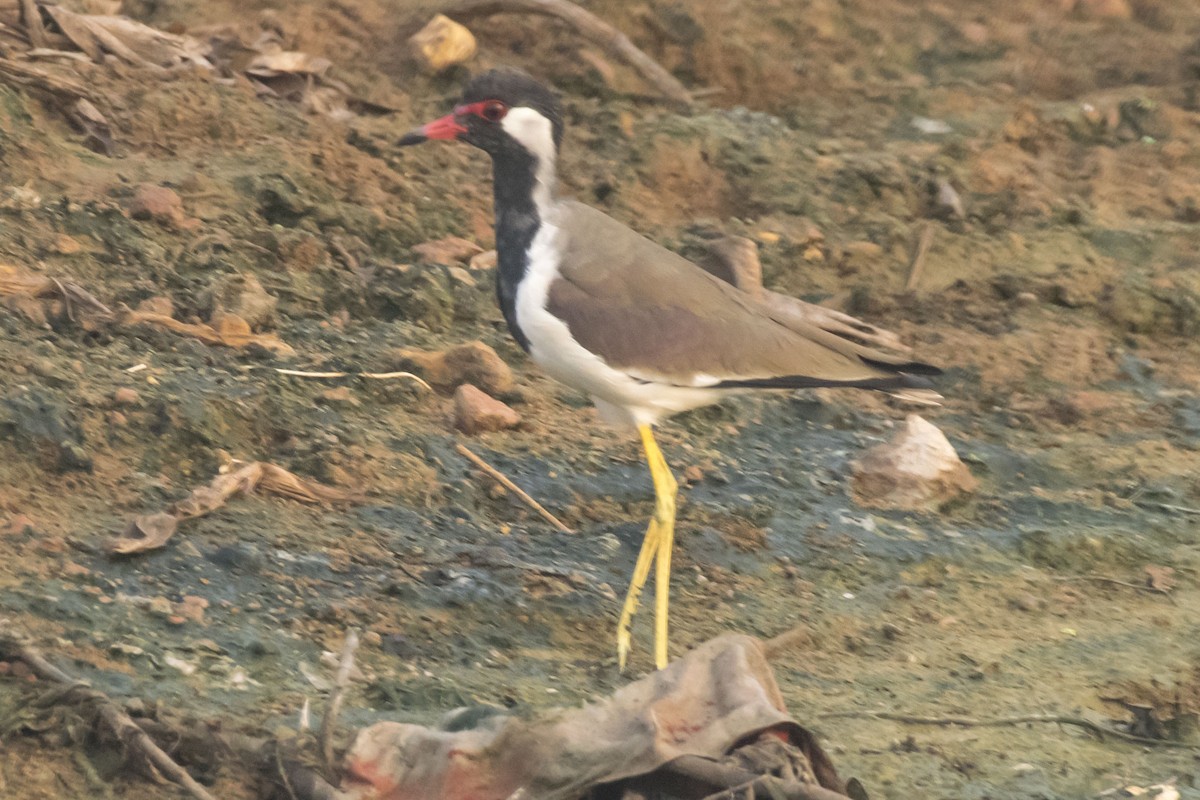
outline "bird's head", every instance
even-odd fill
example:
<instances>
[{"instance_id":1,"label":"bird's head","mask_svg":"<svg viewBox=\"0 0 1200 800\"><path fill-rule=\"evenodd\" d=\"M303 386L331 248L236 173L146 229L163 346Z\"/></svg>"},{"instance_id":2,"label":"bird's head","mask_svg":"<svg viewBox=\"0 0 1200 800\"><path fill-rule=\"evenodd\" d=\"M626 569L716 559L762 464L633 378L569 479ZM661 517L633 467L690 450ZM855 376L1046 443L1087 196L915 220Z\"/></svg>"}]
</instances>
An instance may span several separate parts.
<instances>
[{"instance_id":1,"label":"bird's head","mask_svg":"<svg viewBox=\"0 0 1200 800\"><path fill-rule=\"evenodd\" d=\"M491 70L475 77L465 86L461 100L452 113L405 134L397 143L402 146L418 144L431 139L461 140L488 152L494 159L503 158L507 155L520 155L522 150L544 162L554 162L562 138L563 126L561 102L556 93L524 72L510 67Z\"/></svg>"}]
</instances>

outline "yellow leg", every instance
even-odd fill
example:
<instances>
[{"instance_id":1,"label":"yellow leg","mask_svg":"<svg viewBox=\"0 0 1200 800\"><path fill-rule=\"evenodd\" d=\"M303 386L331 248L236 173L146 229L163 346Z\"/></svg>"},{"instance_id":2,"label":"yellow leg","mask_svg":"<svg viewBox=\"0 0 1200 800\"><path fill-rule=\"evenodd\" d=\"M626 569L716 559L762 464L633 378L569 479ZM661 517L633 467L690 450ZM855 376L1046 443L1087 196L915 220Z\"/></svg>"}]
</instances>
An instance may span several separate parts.
<instances>
[{"instance_id":1,"label":"yellow leg","mask_svg":"<svg viewBox=\"0 0 1200 800\"><path fill-rule=\"evenodd\" d=\"M669 593L671 556L673 545L677 484L653 436L650 425L640 425L639 429L655 489L656 502L654 515L650 522L642 544L618 625L618 657L620 669L624 669L630 647L630 624L637 609L640 593L649 575L651 565L656 564L655 591L655 665L661 670L667 663Z\"/></svg>"}]
</instances>

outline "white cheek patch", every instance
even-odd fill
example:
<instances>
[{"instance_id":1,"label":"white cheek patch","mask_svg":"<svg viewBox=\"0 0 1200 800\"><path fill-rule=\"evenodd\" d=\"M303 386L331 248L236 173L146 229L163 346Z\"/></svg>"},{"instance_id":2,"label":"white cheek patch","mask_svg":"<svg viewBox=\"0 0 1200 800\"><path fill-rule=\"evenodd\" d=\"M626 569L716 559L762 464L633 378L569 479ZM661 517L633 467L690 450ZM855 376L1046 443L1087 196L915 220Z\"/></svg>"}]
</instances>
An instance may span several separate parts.
<instances>
[{"instance_id":1,"label":"white cheek patch","mask_svg":"<svg viewBox=\"0 0 1200 800\"><path fill-rule=\"evenodd\" d=\"M553 126L549 119L534 109L527 107L517 107L509 110L501 122L501 127L514 139L536 158L536 164L534 200L544 216L549 213L555 181L555 167L556 151L553 138Z\"/></svg>"},{"instance_id":2,"label":"white cheek patch","mask_svg":"<svg viewBox=\"0 0 1200 800\"><path fill-rule=\"evenodd\" d=\"M554 164L555 150L553 140L553 129L550 120L534 109L526 107L511 108L501 121L503 129L543 163Z\"/></svg>"}]
</instances>

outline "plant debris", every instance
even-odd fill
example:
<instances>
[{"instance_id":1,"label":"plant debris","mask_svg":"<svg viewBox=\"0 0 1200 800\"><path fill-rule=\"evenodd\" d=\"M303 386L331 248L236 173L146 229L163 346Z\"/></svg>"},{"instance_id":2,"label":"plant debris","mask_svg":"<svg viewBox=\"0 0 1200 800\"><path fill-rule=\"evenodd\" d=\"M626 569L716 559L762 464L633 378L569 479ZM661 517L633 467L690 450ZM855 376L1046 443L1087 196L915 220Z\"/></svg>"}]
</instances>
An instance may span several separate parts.
<instances>
[{"instance_id":1,"label":"plant debris","mask_svg":"<svg viewBox=\"0 0 1200 800\"><path fill-rule=\"evenodd\" d=\"M186 498L171 505L167 511L137 516L130 523L125 533L108 544L113 554L127 555L160 548L172 537L181 521L203 516L223 506L235 496L250 494L257 490L305 503L316 504L351 501L354 495L298 476L282 467L264 462L243 462L230 459L209 485L197 488Z\"/></svg>"}]
</instances>

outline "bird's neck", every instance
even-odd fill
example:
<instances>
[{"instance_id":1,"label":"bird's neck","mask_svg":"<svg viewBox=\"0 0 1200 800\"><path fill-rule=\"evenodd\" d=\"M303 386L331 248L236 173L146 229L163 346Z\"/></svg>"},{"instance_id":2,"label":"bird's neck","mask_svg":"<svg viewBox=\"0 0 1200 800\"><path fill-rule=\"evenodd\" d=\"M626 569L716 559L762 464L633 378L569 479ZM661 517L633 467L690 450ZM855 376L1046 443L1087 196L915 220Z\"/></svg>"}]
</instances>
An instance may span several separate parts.
<instances>
[{"instance_id":1,"label":"bird's neck","mask_svg":"<svg viewBox=\"0 0 1200 800\"><path fill-rule=\"evenodd\" d=\"M519 344L528 351L529 344L516 319L516 296L519 285L528 268L527 257L531 243L541 227L553 214L556 175L553 157L544 160L521 148L493 157L493 173L495 232L497 255L497 293L499 302L509 328Z\"/></svg>"}]
</instances>

